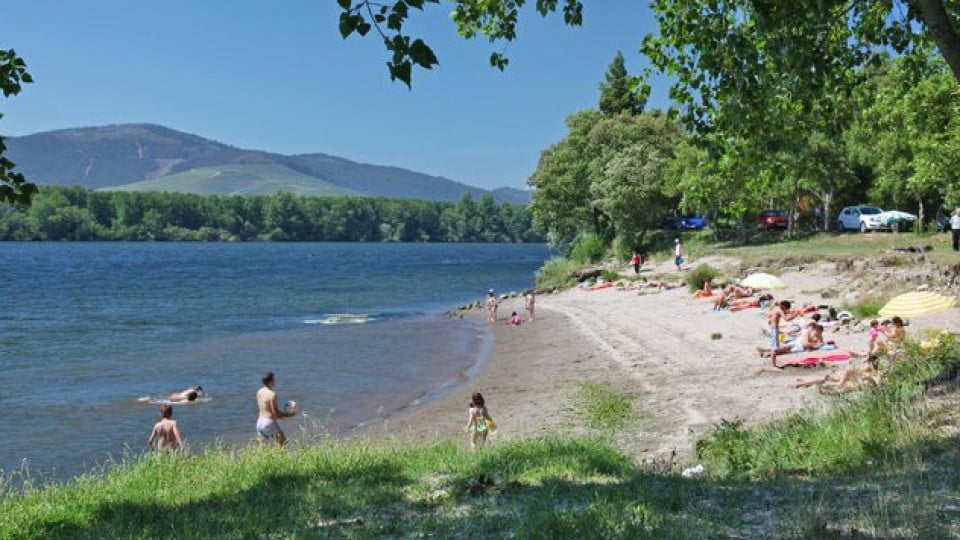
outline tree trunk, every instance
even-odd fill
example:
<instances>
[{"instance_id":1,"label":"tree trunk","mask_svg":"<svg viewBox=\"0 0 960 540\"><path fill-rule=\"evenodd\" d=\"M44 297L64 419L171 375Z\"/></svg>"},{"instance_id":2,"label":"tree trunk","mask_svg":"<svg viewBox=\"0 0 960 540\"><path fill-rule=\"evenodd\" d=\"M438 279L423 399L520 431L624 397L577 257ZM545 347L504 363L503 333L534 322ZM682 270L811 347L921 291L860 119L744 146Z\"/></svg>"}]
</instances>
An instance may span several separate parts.
<instances>
[{"instance_id":1,"label":"tree trunk","mask_svg":"<svg viewBox=\"0 0 960 540\"><path fill-rule=\"evenodd\" d=\"M925 229L924 224L924 207L922 197L918 195L918 224L919 232L923 233Z\"/></svg>"},{"instance_id":2,"label":"tree trunk","mask_svg":"<svg viewBox=\"0 0 960 540\"><path fill-rule=\"evenodd\" d=\"M922 18L935 42L957 81L960 82L960 36L951 23L950 17L945 8L943 0L916 0Z\"/></svg>"},{"instance_id":3,"label":"tree trunk","mask_svg":"<svg viewBox=\"0 0 960 540\"><path fill-rule=\"evenodd\" d=\"M797 208L799 203L800 193L800 181L798 179L794 181L793 192L791 199L790 210L788 216L788 222L787 235L788 239L794 239L796 228L797 222L796 224Z\"/></svg>"},{"instance_id":4,"label":"tree trunk","mask_svg":"<svg viewBox=\"0 0 960 540\"><path fill-rule=\"evenodd\" d=\"M830 217L831 215L831 211L833 192L831 191L824 194L822 198L823 207L822 226L822 231L827 231L831 230L832 221Z\"/></svg>"}]
</instances>

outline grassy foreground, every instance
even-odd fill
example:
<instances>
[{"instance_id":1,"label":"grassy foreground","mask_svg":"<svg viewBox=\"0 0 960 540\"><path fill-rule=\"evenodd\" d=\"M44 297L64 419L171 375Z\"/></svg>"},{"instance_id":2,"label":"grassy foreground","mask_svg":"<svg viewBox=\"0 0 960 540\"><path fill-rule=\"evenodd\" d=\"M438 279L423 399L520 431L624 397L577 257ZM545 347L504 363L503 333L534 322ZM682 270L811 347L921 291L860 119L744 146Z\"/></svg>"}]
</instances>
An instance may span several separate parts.
<instances>
[{"instance_id":1,"label":"grassy foreground","mask_svg":"<svg viewBox=\"0 0 960 540\"><path fill-rule=\"evenodd\" d=\"M141 457L67 484L29 486L19 492L0 485L0 538L379 538L383 537L560 538L869 537L954 537L960 533L960 482L957 431L956 369L960 362L960 346L949 334L923 353L915 346L907 360L889 368L880 389L842 397L830 409L800 413L777 423L748 429L735 422L717 427L697 445L697 454L707 474L685 479L672 465L641 466L615 448L609 430L635 427L616 418L632 399L592 385L583 387L582 397L603 437L545 438L506 443L495 442L480 452L465 451L461 440L409 448L357 442L322 442L283 452L274 448L212 449L201 456L155 455Z\"/></svg>"}]
</instances>

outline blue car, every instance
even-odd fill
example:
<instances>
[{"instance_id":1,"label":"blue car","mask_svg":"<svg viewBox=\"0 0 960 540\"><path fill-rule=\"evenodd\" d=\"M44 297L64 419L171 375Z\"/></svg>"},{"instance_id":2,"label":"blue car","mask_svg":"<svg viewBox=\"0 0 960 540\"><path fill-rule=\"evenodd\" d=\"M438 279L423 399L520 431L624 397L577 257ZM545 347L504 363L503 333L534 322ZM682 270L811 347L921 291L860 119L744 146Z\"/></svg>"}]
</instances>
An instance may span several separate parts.
<instances>
[{"instance_id":1,"label":"blue car","mask_svg":"<svg viewBox=\"0 0 960 540\"><path fill-rule=\"evenodd\" d=\"M679 218L679 223L678 228L682 230L701 230L707 226L707 221L706 217L698 213L691 213Z\"/></svg>"}]
</instances>

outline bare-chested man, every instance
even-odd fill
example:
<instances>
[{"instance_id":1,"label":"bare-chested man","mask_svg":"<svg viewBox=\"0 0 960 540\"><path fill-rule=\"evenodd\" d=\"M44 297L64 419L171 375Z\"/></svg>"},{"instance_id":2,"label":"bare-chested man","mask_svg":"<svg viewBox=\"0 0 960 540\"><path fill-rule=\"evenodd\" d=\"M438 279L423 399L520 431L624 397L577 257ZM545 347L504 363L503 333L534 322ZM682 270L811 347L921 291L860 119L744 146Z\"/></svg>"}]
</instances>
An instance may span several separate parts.
<instances>
[{"instance_id":1,"label":"bare-chested man","mask_svg":"<svg viewBox=\"0 0 960 540\"><path fill-rule=\"evenodd\" d=\"M774 367L780 368L776 362L777 355L820 350L825 344L823 336L823 327L816 323L811 323L801 331L800 335L791 343L772 349L757 348L761 357L769 357Z\"/></svg>"},{"instance_id":2,"label":"bare-chested man","mask_svg":"<svg viewBox=\"0 0 960 540\"><path fill-rule=\"evenodd\" d=\"M278 420L287 417L292 417L296 413L285 413L279 409L277 395L273 389L276 383L274 372L268 372L262 377L263 387L257 391L256 396L259 414L256 426L256 432L260 440L261 444L271 438L275 438L281 447L285 445L286 437L279 425Z\"/></svg>"},{"instance_id":3,"label":"bare-chested man","mask_svg":"<svg viewBox=\"0 0 960 540\"><path fill-rule=\"evenodd\" d=\"M783 320L790 320L794 317L790 313L791 303L787 300L782 300L768 311L767 316L766 314L769 327L768 331L770 336L770 351L777 351L780 347L779 337L780 329L780 322ZM776 368L775 357L775 353L774 356L773 364Z\"/></svg>"},{"instance_id":4,"label":"bare-chested man","mask_svg":"<svg viewBox=\"0 0 960 540\"><path fill-rule=\"evenodd\" d=\"M172 419L173 413L172 405L166 404L161 405L161 419L155 424L148 438L147 445L149 448L164 451L176 450L184 448L184 443L178 428L176 421Z\"/></svg>"}]
</instances>

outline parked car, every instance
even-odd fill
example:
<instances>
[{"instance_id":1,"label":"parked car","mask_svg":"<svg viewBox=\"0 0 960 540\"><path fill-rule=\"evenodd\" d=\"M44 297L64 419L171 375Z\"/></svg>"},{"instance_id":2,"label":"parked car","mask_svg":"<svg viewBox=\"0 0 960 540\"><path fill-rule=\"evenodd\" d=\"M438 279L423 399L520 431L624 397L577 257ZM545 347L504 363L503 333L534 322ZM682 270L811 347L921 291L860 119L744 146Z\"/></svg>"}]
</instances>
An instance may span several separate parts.
<instances>
[{"instance_id":1,"label":"parked car","mask_svg":"<svg viewBox=\"0 0 960 540\"><path fill-rule=\"evenodd\" d=\"M698 213L691 213L679 218L679 223L678 228L684 230L701 230L707 226L707 221L706 217Z\"/></svg>"},{"instance_id":2,"label":"parked car","mask_svg":"<svg viewBox=\"0 0 960 540\"><path fill-rule=\"evenodd\" d=\"M787 229L789 221L787 214L780 210L766 210L761 212L757 219L757 228L765 230L780 229Z\"/></svg>"},{"instance_id":3,"label":"parked car","mask_svg":"<svg viewBox=\"0 0 960 540\"><path fill-rule=\"evenodd\" d=\"M681 216L669 215L662 218L660 224L660 228L665 229L698 230L705 228L707 225L707 221L706 217L698 213L692 213Z\"/></svg>"},{"instance_id":4,"label":"parked car","mask_svg":"<svg viewBox=\"0 0 960 540\"><path fill-rule=\"evenodd\" d=\"M877 207L864 205L849 206L842 209L837 218L836 227L837 231L857 230L864 232L871 230L880 230L888 228L881 220L882 209Z\"/></svg>"}]
</instances>

